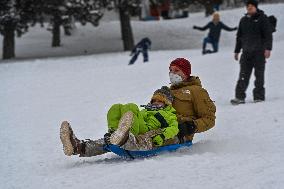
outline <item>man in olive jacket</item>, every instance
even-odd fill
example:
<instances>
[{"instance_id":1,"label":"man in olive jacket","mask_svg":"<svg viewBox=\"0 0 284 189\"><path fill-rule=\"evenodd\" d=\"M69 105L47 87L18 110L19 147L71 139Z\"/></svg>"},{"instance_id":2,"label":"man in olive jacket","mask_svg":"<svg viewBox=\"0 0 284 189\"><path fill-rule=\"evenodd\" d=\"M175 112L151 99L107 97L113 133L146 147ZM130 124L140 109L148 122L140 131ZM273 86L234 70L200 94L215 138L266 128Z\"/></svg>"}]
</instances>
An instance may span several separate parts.
<instances>
[{"instance_id":1,"label":"man in olive jacket","mask_svg":"<svg viewBox=\"0 0 284 189\"><path fill-rule=\"evenodd\" d=\"M180 142L192 141L194 133L198 133L206 131L215 126L215 118L216 107L214 103L210 98L206 90L202 87L201 82L199 78L191 75L191 65L189 61L183 58L177 58L171 62L169 69L171 70L169 74L171 83L171 92L174 97L173 106L176 110L177 117L179 125L179 136Z\"/></svg>"},{"instance_id":2,"label":"man in olive jacket","mask_svg":"<svg viewBox=\"0 0 284 189\"><path fill-rule=\"evenodd\" d=\"M239 60L239 54L242 48L242 53L240 61L240 69L239 78L236 86L235 93L235 99L230 100L233 105L241 104L245 103L246 94L245 92L248 86L251 74L253 69L255 70L255 87L253 91L254 102L260 102L265 100L264 76L265 66L266 59L270 57L270 53L272 49L272 28L267 17L262 10L257 9L259 3L255 0L249 0L246 2L247 14L241 18L239 25L236 39L235 56L235 60Z\"/></svg>"}]
</instances>

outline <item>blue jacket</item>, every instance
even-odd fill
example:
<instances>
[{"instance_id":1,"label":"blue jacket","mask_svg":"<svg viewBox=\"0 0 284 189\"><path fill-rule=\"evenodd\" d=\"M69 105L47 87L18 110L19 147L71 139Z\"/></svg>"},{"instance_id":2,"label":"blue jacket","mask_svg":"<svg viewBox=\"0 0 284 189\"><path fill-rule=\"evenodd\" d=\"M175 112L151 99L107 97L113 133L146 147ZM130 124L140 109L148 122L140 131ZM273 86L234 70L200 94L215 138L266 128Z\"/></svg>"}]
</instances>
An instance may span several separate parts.
<instances>
[{"instance_id":1,"label":"blue jacket","mask_svg":"<svg viewBox=\"0 0 284 189\"><path fill-rule=\"evenodd\" d=\"M144 38L140 41L139 41L133 49L132 52L133 53L144 51L146 51L151 48L151 40L148 38Z\"/></svg>"}]
</instances>

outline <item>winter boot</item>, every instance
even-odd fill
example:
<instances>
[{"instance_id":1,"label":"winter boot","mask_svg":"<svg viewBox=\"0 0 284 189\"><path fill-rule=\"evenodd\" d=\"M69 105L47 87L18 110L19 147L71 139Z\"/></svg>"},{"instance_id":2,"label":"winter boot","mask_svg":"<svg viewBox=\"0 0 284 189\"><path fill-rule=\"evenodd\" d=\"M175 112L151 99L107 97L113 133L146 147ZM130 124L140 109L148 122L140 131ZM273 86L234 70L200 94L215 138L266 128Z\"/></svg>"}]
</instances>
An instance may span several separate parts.
<instances>
[{"instance_id":1,"label":"winter boot","mask_svg":"<svg viewBox=\"0 0 284 189\"><path fill-rule=\"evenodd\" d=\"M236 98L234 99L233 99L230 101L232 105L234 105L245 104L245 100L244 99L240 99Z\"/></svg>"},{"instance_id":2,"label":"winter boot","mask_svg":"<svg viewBox=\"0 0 284 189\"><path fill-rule=\"evenodd\" d=\"M84 142L76 138L70 125L67 121L63 121L61 125L60 132L60 138L63 145L63 148L64 154L68 156L80 154L80 155L83 153L84 149L83 149L85 145Z\"/></svg>"},{"instance_id":3,"label":"winter boot","mask_svg":"<svg viewBox=\"0 0 284 189\"><path fill-rule=\"evenodd\" d=\"M260 99L254 99L254 103L264 102L264 100Z\"/></svg>"},{"instance_id":4,"label":"winter boot","mask_svg":"<svg viewBox=\"0 0 284 189\"><path fill-rule=\"evenodd\" d=\"M122 116L119 122L119 124L117 130L113 132L111 136L110 137L110 143L112 144L119 145L119 146L124 144L127 140L129 135L129 131L132 125L133 121L133 112L129 111Z\"/></svg>"}]
</instances>

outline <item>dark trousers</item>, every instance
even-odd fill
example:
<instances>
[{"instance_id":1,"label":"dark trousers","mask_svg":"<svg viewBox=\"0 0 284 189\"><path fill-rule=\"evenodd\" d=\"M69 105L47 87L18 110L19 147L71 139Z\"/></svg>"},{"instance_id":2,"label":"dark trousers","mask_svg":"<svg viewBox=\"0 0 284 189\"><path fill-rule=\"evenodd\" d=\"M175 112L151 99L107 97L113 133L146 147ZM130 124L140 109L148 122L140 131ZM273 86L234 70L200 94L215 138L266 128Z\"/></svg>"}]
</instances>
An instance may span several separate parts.
<instances>
[{"instance_id":1,"label":"dark trousers","mask_svg":"<svg viewBox=\"0 0 284 189\"><path fill-rule=\"evenodd\" d=\"M131 59L129 63L130 64L134 64L138 57L141 51L139 51L135 52L135 53ZM142 50L143 58L143 62L147 62L148 60L148 51L146 50Z\"/></svg>"},{"instance_id":2,"label":"dark trousers","mask_svg":"<svg viewBox=\"0 0 284 189\"><path fill-rule=\"evenodd\" d=\"M240 99L244 99L246 98L246 94L245 92L249 84L250 77L253 69L254 69L255 81L254 83L255 87L253 90L253 94L254 100L265 100L264 76L265 68L265 61L264 52L260 51L258 52L243 52L241 56L240 63L240 69L239 78L236 86L235 93L236 98Z\"/></svg>"},{"instance_id":3,"label":"dark trousers","mask_svg":"<svg viewBox=\"0 0 284 189\"><path fill-rule=\"evenodd\" d=\"M207 37L205 39L204 37L203 44L203 54L209 53L213 53L218 52L218 41L211 39L213 38ZM207 43L211 43L213 48L213 51L209 50L206 49Z\"/></svg>"}]
</instances>

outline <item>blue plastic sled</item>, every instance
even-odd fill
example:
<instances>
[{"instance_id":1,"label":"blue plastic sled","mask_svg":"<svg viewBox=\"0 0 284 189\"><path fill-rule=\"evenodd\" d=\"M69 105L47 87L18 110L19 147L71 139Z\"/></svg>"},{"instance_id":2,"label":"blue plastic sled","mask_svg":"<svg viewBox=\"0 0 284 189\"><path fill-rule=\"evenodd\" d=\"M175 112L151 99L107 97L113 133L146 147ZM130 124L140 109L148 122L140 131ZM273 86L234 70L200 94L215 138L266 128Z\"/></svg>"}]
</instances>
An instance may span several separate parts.
<instances>
[{"instance_id":1,"label":"blue plastic sled","mask_svg":"<svg viewBox=\"0 0 284 189\"><path fill-rule=\"evenodd\" d=\"M169 152L174 151L182 147L188 147L192 145L192 142L185 142L187 143L169 145L160 147L152 150L140 151L134 151L126 150L116 145L108 145L104 147L106 151L109 151L114 153L118 155L119 156L126 158L131 158L131 159L147 157L157 155L163 152Z\"/></svg>"}]
</instances>

